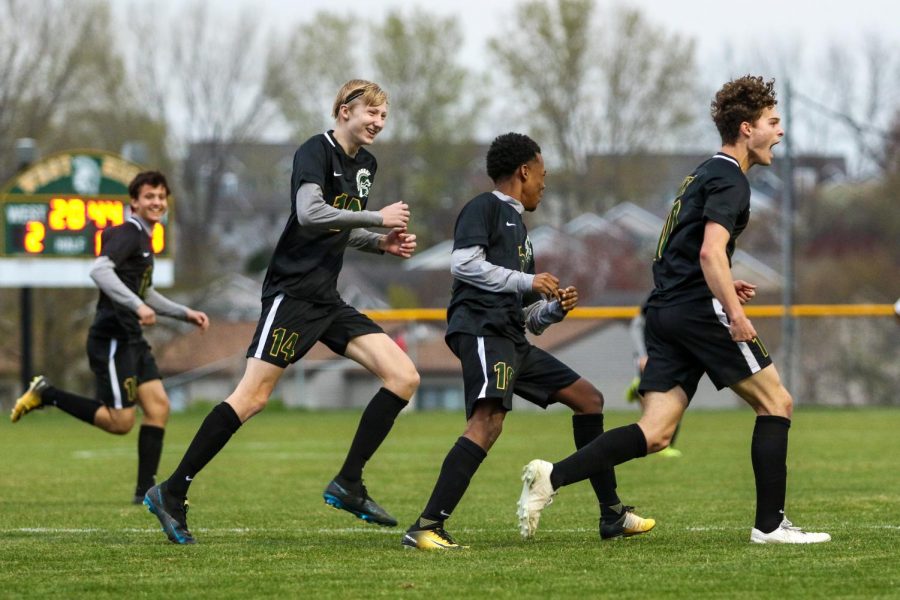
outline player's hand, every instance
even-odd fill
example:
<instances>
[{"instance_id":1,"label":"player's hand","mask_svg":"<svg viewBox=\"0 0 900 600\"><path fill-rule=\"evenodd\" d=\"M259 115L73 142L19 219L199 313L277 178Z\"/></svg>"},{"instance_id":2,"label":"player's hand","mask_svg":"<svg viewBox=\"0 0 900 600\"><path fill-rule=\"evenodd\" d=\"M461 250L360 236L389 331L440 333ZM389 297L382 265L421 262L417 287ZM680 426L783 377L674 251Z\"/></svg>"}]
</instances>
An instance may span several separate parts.
<instances>
[{"instance_id":1,"label":"player's hand","mask_svg":"<svg viewBox=\"0 0 900 600\"><path fill-rule=\"evenodd\" d=\"M742 280L734 280L734 287L741 304L744 304L750 301L756 294L756 285L747 282Z\"/></svg>"},{"instance_id":2,"label":"player's hand","mask_svg":"<svg viewBox=\"0 0 900 600\"><path fill-rule=\"evenodd\" d=\"M731 321L729 326L732 340L736 342L749 342L758 336L750 320L744 315L742 314Z\"/></svg>"},{"instance_id":3,"label":"player's hand","mask_svg":"<svg viewBox=\"0 0 900 600\"><path fill-rule=\"evenodd\" d=\"M188 309L186 316L187 321L199 327L204 332L209 326L209 318L204 312Z\"/></svg>"},{"instance_id":4,"label":"player's hand","mask_svg":"<svg viewBox=\"0 0 900 600\"><path fill-rule=\"evenodd\" d=\"M559 290L558 294L560 305L564 312L567 313L577 306L578 302L578 291L573 285Z\"/></svg>"},{"instance_id":5,"label":"player's hand","mask_svg":"<svg viewBox=\"0 0 900 600\"><path fill-rule=\"evenodd\" d=\"M379 248L386 253L405 258L409 258L416 249L417 244L415 235L407 233L405 229L401 228L397 228L382 237L379 243Z\"/></svg>"},{"instance_id":6,"label":"player's hand","mask_svg":"<svg viewBox=\"0 0 900 600\"><path fill-rule=\"evenodd\" d=\"M135 310L139 318L139 323L143 326L153 326L156 322L156 312L152 308L145 304L142 304Z\"/></svg>"},{"instance_id":7,"label":"player's hand","mask_svg":"<svg viewBox=\"0 0 900 600\"><path fill-rule=\"evenodd\" d=\"M405 229L408 224L410 217L410 210L406 203L400 201L384 207L378 212L382 215L383 221L382 226L385 227Z\"/></svg>"},{"instance_id":8,"label":"player's hand","mask_svg":"<svg viewBox=\"0 0 900 600\"><path fill-rule=\"evenodd\" d=\"M533 291L543 294L547 297L556 298L558 297L558 288L559 282L558 278L551 274L546 272L535 275L532 286Z\"/></svg>"}]
</instances>

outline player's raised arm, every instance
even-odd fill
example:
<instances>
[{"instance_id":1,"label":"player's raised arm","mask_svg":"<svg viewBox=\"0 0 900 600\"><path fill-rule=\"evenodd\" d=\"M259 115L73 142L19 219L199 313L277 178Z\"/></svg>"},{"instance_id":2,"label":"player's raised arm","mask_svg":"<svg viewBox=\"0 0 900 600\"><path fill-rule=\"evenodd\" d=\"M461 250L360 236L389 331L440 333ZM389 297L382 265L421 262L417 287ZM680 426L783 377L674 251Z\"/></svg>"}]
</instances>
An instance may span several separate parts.
<instances>
[{"instance_id":1,"label":"player's raised arm","mask_svg":"<svg viewBox=\"0 0 900 600\"><path fill-rule=\"evenodd\" d=\"M297 218L299 224L304 227L328 229L342 229L373 226L394 227L385 223L385 218L380 211L353 210L336 208L325 202L322 188L316 183L303 183L299 188L295 197Z\"/></svg>"}]
</instances>

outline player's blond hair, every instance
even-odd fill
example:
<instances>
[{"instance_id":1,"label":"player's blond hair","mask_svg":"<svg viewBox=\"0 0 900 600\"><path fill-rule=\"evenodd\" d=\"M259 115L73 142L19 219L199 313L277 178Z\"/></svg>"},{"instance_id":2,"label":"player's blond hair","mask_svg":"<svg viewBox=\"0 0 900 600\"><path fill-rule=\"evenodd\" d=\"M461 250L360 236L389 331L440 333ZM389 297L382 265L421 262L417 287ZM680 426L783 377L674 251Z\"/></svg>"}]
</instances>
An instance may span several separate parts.
<instances>
[{"instance_id":1,"label":"player's blond hair","mask_svg":"<svg viewBox=\"0 0 900 600\"><path fill-rule=\"evenodd\" d=\"M354 79L345 83L338 92L334 102L332 113L332 118L337 119L340 107L346 104L350 104L358 99L362 100L365 106L379 106L388 102L387 94L379 85L370 81L359 79Z\"/></svg>"}]
</instances>

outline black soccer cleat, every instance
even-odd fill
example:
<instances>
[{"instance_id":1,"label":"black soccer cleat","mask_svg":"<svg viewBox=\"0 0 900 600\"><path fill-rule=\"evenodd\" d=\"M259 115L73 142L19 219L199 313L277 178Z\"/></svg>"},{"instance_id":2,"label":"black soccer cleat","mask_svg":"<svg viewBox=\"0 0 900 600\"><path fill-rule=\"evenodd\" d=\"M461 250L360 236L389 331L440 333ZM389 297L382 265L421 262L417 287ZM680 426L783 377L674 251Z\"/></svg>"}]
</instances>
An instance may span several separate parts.
<instances>
[{"instance_id":1,"label":"black soccer cleat","mask_svg":"<svg viewBox=\"0 0 900 600\"><path fill-rule=\"evenodd\" d=\"M618 518L613 521L605 521L601 518L600 527L600 535L601 539L605 540L629 537L641 534L646 533L653 529L656 523L654 519L650 518L645 519L635 514L633 506L624 506Z\"/></svg>"},{"instance_id":2,"label":"black soccer cleat","mask_svg":"<svg viewBox=\"0 0 900 600\"><path fill-rule=\"evenodd\" d=\"M361 480L355 485L343 486L335 479L330 482L323 493L324 501L332 507L350 512L362 520L382 526L393 527L398 524L397 520L375 502L368 494L365 486Z\"/></svg>"},{"instance_id":3,"label":"black soccer cleat","mask_svg":"<svg viewBox=\"0 0 900 600\"><path fill-rule=\"evenodd\" d=\"M188 503L186 498L180 500L170 497L164 488L166 482L152 487L147 492L142 503L147 506L149 511L157 517L162 527L163 531L171 542L178 544L194 544L195 540L188 528L186 522L186 513L188 509Z\"/></svg>"}]
</instances>

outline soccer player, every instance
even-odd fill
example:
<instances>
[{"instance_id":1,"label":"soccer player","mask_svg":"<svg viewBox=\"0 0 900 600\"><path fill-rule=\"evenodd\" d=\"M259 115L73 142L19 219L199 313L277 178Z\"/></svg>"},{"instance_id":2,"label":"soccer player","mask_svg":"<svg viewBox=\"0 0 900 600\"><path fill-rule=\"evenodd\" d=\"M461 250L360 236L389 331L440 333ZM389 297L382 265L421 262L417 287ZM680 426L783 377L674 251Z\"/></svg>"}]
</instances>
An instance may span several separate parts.
<instances>
[{"instance_id":1,"label":"soccer player","mask_svg":"<svg viewBox=\"0 0 900 600\"><path fill-rule=\"evenodd\" d=\"M536 334L564 318L577 303L579 295L574 287L560 288L558 278L547 272L536 274L532 247L522 215L537 208L544 190L545 169L540 147L526 135L510 133L495 138L487 154L487 172L497 188L493 192L479 194L462 209L456 223L451 268L454 279L448 314L447 344L462 363L467 422L465 430L447 454L430 498L422 514L401 539L404 546L426 550L461 548L443 527L461 499L477 469L500 434L514 393L543 408L559 401L573 410L573 430L576 448L585 445L603 432L603 397L594 386L550 354L530 344L525 337L525 328ZM601 507L600 536L605 539L638 534L651 530L656 521L639 517L617 497L614 471L610 468L596 473L591 480Z\"/></svg>"},{"instance_id":2,"label":"soccer player","mask_svg":"<svg viewBox=\"0 0 900 600\"><path fill-rule=\"evenodd\" d=\"M755 521L749 541L762 544L798 544L828 542L828 533L810 533L792 525L784 513L787 471L786 464L788 434L792 415L792 398L783 386L767 350L741 306L755 295L754 286L731 277L730 262L737 238L748 224L750 209L750 188L745 174L753 165L771 165L774 147L784 134L776 107L774 81L748 75L728 82L718 91L711 105L711 114L722 139L721 151L699 165L683 182L660 237L653 267L655 287L648 301L646 332L648 359L639 390L644 397L645 409L640 422L611 430L557 464L535 459L525 467L524 485L519 507L523 528L536 529L541 512L561 487L579 481L610 467L665 448L690 401L702 374L707 373L718 389L729 387L749 404L757 416L750 449L757 496Z\"/></svg>"},{"instance_id":3,"label":"soccer player","mask_svg":"<svg viewBox=\"0 0 900 600\"><path fill-rule=\"evenodd\" d=\"M334 129L311 137L295 152L291 182L291 210L263 282L261 318L247 353L246 371L234 392L208 414L172 476L149 491L143 501L156 516L170 541L181 544L195 543L185 520L186 496L191 481L222 448L243 423L265 408L273 389L287 366L301 359L317 341L365 367L384 383L365 409L343 466L324 491L325 502L370 522L393 527L398 522L369 496L361 478L363 467L388 434L396 418L418 387L419 376L411 360L379 326L343 301L336 289L346 247L407 258L415 251L416 237L405 230L411 213L406 203L396 202L376 211L365 210L377 167L375 157L365 149L383 129L388 112L387 94L376 84L365 80L350 80L339 90L333 105ZM361 229L367 226L389 228L389 233L381 234Z\"/></svg>"},{"instance_id":4,"label":"soccer player","mask_svg":"<svg viewBox=\"0 0 900 600\"><path fill-rule=\"evenodd\" d=\"M153 486L161 454L165 427L169 416L169 402L150 348L142 333L142 328L156 323L158 314L189 322L205 330L209 324L207 314L170 301L152 287L154 260L151 239L153 228L165 214L170 191L165 176L157 171L140 172L129 185L131 214L125 223L102 231L100 253L89 273L100 290L94 322L89 331L87 350L90 366L96 378L96 398L92 399L54 388L44 375L35 377L26 392L15 402L10 419L14 422L37 407L54 406L85 422L110 433L124 435L132 429L135 421L135 405L140 405L143 414L138 439L138 474L133 503L140 504L147 490Z\"/></svg>"},{"instance_id":5,"label":"soccer player","mask_svg":"<svg viewBox=\"0 0 900 600\"><path fill-rule=\"evenodd\" d=\"M629 326L629 330L634 346L634 356L636 372L635 376L625 391L625 399L629 402L639 402L643 410L643 397L639 392L641 377L647 362L647 353L645 337L645 322L646 302L640 308L639 312L632 320ZM682 457L682 452L673 446L680 431L681 422L678 423L667 447L659 451L657 455L669 458L678 458Z\"/></svg>"}]
</instances>

